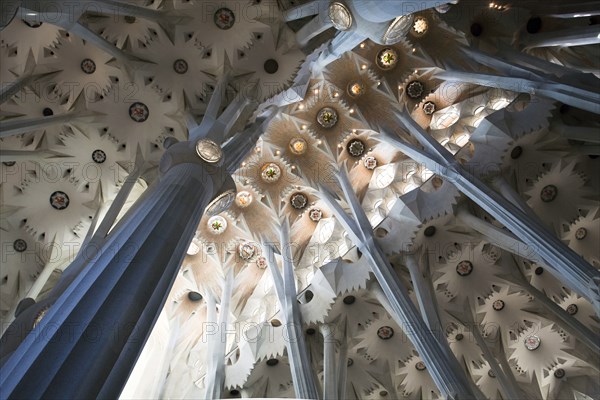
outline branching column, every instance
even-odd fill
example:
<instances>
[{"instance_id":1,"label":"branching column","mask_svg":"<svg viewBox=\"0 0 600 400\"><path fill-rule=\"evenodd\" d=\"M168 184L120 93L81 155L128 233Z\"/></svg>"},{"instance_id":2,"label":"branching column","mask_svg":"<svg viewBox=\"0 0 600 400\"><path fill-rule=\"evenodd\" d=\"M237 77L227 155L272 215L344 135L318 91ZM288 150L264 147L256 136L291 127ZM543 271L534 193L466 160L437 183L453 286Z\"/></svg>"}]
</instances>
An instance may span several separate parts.
<instances>
[{"instance_id":1,"label":"branching column","mask_svg":"<svg viewBox=\"0 0 600 400\"><path fill-rule=\"evenodd\" d=\"M536 218L524 212L486 185L460 165L449 152L429 135L406 113L400 113L398 118L421 144L425 150L419 149L403 141L399 137L385 134L381 137L385 140L416 161L423 163L429 169L444 177L496 219L505 226L545 260L552 273L590 301L599 315L600 313L600 273L553 234Z\"/></svg>"},{"instance_id":2,"label":"branching column","mask_svg":"<svg viewBox=\"0 0 600 400\"><path fill-rule=\"evenodd\" d=\"M50 308L36 318L34 328L0 370L0 385L4 398L117 398L125 383L161 310L205 208L220 190L228 174L224 172L222 164L205 161L196 154L195 143L184 142L172 145L162 158L160 168L162 175L160 179L113 229L109 236L85 268Z\"/></svg>"},{"instance_id":3,"label":"branching column","mask_svg":"<svg viewBox=\"0 0 600 400\"><path fill-rule=\"evenodd\" d=\"M396 273L385 256L377 245L372 234L372 227L365 214L347 178L344 173L339 173L339 180L354 217L349 216L335 199L333 192L327 187L321 186L321 198L326 202L333 213L363 254L369 261L372 270L389 304L389 312L411 341L426 364L436 385L444 396L451 399L472 399L477 397L461 367L449 348L447 342L442 343L428 327L419 314L406 289L401 283Z\"/></svg>"},{"instance_id":4,"label":"branching column","mask_svg":"<svg viewBox=\"0 0 600 400\"><path fill-rule=\"evenodd\" d=\"M303 334L301 317L297 299L297 294L289 237L289 228L286 222L281 225L280 240L280 246L284 272L282 276L276 263L273 246L269 243L264 246L267 252L268 266L272 275L278 299L284 315L285 323L284 328L287 336L286 345L294 388L296 397L306 399L319 399L316 382L313 375L311 361Z\"/></svg>"}]
</instances>

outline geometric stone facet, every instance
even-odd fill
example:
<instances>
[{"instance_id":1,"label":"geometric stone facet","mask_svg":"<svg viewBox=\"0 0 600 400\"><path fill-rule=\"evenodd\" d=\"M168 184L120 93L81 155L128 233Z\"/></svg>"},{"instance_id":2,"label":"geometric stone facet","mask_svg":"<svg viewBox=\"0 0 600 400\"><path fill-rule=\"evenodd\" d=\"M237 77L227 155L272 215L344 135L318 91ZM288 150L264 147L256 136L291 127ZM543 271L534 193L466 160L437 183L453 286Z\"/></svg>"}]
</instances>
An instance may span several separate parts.
<instances>
[{"instance_id":1,"label":"geometric stone facet","mask_svg":"<svg viewBox=\"0 0 600 400\"><path fill-rule=\"evenodd\" d=\"M196 244L194 240L193 240L188 247L187 254L191 256L198 254L200 250L200 247Z\"/></svg>"}]
</instances>

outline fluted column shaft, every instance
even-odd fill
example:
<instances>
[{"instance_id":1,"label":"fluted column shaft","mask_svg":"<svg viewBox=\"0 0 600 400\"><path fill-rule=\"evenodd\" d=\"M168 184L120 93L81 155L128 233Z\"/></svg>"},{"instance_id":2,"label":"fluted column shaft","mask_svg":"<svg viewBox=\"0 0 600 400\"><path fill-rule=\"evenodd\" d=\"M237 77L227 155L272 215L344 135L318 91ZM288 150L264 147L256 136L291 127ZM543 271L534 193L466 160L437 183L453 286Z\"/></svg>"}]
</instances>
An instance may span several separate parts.
<instances>
[{"instance_id":1,"label":"fluted column shaft","mask_svg":"<svg viewBox=\"0 0 600 400\"><path fill-rule=\"evenodd\" d=\"M285 320L284 328L287 334L286 345L292 378L296 397L304 399L319 399L317 385L314 377L309 353L303 333L302 319L297 299L297 293L289 233L289 227L285 221L281 226L280 237L280 246L283 265L283 277L277 266L274 257L274 250L271 244L267 244L266 249L268 253L268 266L272 275L278 299L281 306Z\"/></svg>"},{"instance_id":2,"label":"fluted column shaft","mask_svg":"<svg viewBox=\"0 0 600 400\"><path fill-rule=\"evenodd\" d=\"M338 399L337 393L338 389L337 374L335 362L335 353L336 341L334 335L333 325L324 323L319 326L322 336L323 334L324 343L323 362L324 366L323 381L323 400L334 400Z\"/></svg>"},{"instance_id":3,"label":"fluted column shaft","mask_svg":"<svg viewBox=\"0 0 600 400\"><path fill-rule=\"evenodd\" d=\"M224 179L222 169L193 160L193 143L185 142L172 147L188 151L187 156L179 159L168 151L161 162L162 178L143 195L139 202L117 225L89 264L57 300L0 371L0 385L7 398L117 398L125 383L161 310L205 208L221 187Z\"/></svg>"},{"instance_id":4,"label":"fluted column shaft","mask_svg":"<svg viewBox=\"0 0 600 400\"><path fill-rule=\"evenodd\" d=\"M477 398L456 358L453 356L445 338L443 343L425 323L393 268L374 240L372 233L372 228L345 174L341 172L338 178L354 217L350 217L335 200L333 193L329 188L321 186L321 197L327 204L336 218L344 228L367 259L374 275L381 288L381 296L378 297L392 317L406 334L413 344L427 366L434 381L442 394L449 399L470 399Z\"/></svg>"}]
</instances>

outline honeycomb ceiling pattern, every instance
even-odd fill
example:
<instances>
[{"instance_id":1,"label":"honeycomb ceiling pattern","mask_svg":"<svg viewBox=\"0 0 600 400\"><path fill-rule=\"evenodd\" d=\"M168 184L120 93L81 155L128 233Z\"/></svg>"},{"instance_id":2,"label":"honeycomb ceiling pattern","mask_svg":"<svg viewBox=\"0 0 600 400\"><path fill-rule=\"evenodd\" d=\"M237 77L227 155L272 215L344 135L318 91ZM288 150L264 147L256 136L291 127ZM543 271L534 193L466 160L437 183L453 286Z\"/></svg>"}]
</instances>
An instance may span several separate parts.
<instances>
[{"instance_id":1,"label":"honeycomb ceiling pattern","mask_svg":"<svg viewBox=\"0 0 600 400\"><path fill-rule=\"evenodd\" d=\"M416 145L415 139L395 118L403 110L461 164L542 221L550 231L595 268L600 268L600 188L598 150L599 115L545 97L532 90L512 89L447 78L446 70L502 75L463 49L491 55L501 48L527 55L562 72L583 73L598 85L599 44L535 46L540 36L559 37L561 33L598 25L598 16L580 15L563 18L535 4L464 2L416 12L400 42L385 46L366 39L324 67L315 61L336 30L332 27L300 47L297 38L311 18L286 23L284 12L307 1L243 0L143 0L129 2L149 12L110 12L89 7L76 19L87 33L19 15L1 31L1 86L27 78L19 90L2 99L0 117L2 247L0 305L3 328L13 320L18 302L25 297L44 298L81 246L93 221L101 220L130 173L138 151L144 158L144 169L120 215L158 178L157 168L166 138L184 139L201 120L215 92L222 89L221 111L229 102L248 99L228 127L233 133L255 118L259 111L292 86L299 97L286 101L234 176L238 194L231 207L217 216L203 216L160 317L122 395L126 398L203 398L211 355L209 327L223 312L227 322L224 397L295 397L282 324L284 320L262 242L278 242L281 223L289 223L299 305L315 377L323 380L325 335L332 340L338 365L346 362L345 399L433 399L442 397L417 351L386 309L369 264L324 197L322 187L329 187L347 211L349 207L336 180L337 171L345 171L381 248L422 313L421 290L442 326L438 331L482 395L490 399L507 398L489 362L498 363L527 398L598 398L599 358L556 315L557 306L598 336L600 323L592 304L546 270L533 250L500 239L508 230L445 178L397 150L385 136L392 134ZM228 284L232 293L228 309L220 310ZM91 38L105 38L104 46Z\"/></svg>"}]
</instances>

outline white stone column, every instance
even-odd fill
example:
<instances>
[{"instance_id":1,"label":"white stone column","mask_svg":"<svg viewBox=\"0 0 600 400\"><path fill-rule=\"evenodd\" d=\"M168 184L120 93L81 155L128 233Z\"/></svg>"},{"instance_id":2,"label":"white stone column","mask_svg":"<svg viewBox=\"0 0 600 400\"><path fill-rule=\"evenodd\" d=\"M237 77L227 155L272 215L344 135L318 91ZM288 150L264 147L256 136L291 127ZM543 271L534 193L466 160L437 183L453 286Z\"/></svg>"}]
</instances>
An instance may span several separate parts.
<instances>
[{"instance_id":1,"label":"white stone column","mask_svg":"<svg viewBox=\"0 0 600 400\"><path fill-rule=\"evenodd\" d=\"M337 382L338 375L336 370L335 355L335 350L337 342L335 338L335 325L324 323L319 325L319 328L324 340L323 363L324 367L323 380L323 400L338 400L338 380Z\"/></svg>"}]
</instances>

